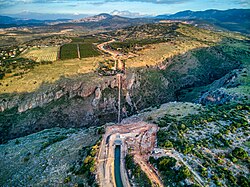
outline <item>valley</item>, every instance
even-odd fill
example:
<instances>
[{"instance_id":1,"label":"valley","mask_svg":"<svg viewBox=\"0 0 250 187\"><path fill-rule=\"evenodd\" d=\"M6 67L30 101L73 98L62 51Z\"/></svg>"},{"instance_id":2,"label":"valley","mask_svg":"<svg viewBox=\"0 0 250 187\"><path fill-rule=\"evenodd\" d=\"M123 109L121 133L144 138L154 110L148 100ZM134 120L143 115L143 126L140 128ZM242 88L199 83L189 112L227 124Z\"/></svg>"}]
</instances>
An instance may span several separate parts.
<instances>
[{"instance_id":1,"label":"valley","mask_svg":"<svg viewBox=\"0 0 250 187\"><path fill-rule=\"evenodd\" d=\"M250 38L246 35L232 32L203 29L182 21L164 22L143 22L139 25L136 20L130 25L128 19L123 18L122 27L117 25L111 30L104 27L97 29L90 29L100 22L104 25L109 19L121 21L119 17L112 18L106 14L96 17L65 24L88 24L90 19L91 24L83 28L74 29L46 35L41 31L36 38L14 44L1 46L0 77L0 166L4 169L0 171L1 186L81 186L217 186L249 186L249 181L250 93Z\"/></svg>"}]
</instances>

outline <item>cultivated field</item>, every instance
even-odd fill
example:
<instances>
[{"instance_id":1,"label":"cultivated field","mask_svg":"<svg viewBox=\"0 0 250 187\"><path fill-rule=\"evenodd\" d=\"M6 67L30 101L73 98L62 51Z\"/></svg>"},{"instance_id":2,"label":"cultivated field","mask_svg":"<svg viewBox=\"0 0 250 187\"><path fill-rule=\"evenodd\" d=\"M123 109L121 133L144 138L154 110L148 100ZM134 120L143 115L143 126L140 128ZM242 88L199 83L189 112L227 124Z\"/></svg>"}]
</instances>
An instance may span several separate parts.
<instances>
[{"instance_id":1,"label":"cultivated field","mask_svg":"<svg viewBox=\"0 0 250 187\"><path fill-rule=\"evenodd\" d=\"M100 52L96 49L95 48L93 45L94 44L87 43L83 43L85 44L81 44L79 45L80 49L80 54L81 58L85 58L90 57L99 56L100 54Z\"/></svg>"},{"instance_id":2,"label":"cultivated field","mask_svg":"<svg viewBox=\"0 0 250 187\"><path fill-rule=\"evenodd\" d=\"M77 47L77 45L75 44L66 44L62 46L60 50L60 59L63 60L78 58Z\"/></svg>"},{"instance_id":3,"label":"cultivated field","mask_svg":"<svg viewBox=\"0 0 250 187\"><path fill-rule=\"evenodd\" d=\"M54 47L45 47L37 48L33 48L29 50L25 53L21 55L22 57L27 58L34 60L38 62L47 61L55 61L57 60L57 56L59 48L60 47L54 46L56 47L52 46Z\"/></svg>"}]
</instances>

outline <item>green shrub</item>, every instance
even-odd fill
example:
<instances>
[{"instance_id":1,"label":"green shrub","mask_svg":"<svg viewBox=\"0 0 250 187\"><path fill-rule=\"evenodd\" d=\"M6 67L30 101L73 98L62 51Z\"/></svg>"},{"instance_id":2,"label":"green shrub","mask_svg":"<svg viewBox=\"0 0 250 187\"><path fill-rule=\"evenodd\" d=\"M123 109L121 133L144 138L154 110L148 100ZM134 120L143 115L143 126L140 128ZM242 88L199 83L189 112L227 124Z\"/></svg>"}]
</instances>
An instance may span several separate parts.
<instances>
[{"instance_id":1,"label":"green shrub","mask_svg":"<svg viewBox=\"0 0 250 187\"><path fill-rule=\"evenodd\" d=\"M246 159L248 157L248 153L242 148L236 147L232 152L233 156L234 156L239 159Z\"/></svg>"},{"instance_id":2,"label":"green shrub","mask_svg":"<svg viewBox=\"0 0 250 187\"><path fill-rule=\"evenodd\" d=\"M170 167L171 167L175 166L176 162L176 159L175 159L171 157L160 157L162 158L158 159L158 163L157 167L158 167L160 171L165 171Z\"/></svg>"},{"instance_id":3,"label":"green shrub","mask_svg":"<svg viewBox=\"0 0 250 187\"><path fill-rule=\"evenodd\" d=\"M20 144L20 142L17 138L15 142L16 146L18 144Z\"/></svg>"},{"instance_id":4,"label":"green shrub","mask_svg":"<svg viewBox=\"0 0 250 187\"><path fill-rule=\"evenodd\" d=\"M173 146L172 142L168 140L164 143L164 147L167 148L172 148Z\"/></svg>"},{"instance_id":5,"label":"green shrub","mask_svg":"<svg viewBox=\"0 0 250 187\"><path fill-rule=\"evenodd\" d=\"M64 179L64 184L69 183L71 181L71 177L69 176Z\"/></svg>"},{"instance_id":6,"label":"green shrub","mask_svg":"<svg viewBox=\"0 0 250 187\"><path fill-rule=\"evenodd\" d=\"M182 166L179 171L178 178L179 176L180 180L183 180L190 177L191 175L190 171L186 166Z\"/></svg>"}]
</instances>

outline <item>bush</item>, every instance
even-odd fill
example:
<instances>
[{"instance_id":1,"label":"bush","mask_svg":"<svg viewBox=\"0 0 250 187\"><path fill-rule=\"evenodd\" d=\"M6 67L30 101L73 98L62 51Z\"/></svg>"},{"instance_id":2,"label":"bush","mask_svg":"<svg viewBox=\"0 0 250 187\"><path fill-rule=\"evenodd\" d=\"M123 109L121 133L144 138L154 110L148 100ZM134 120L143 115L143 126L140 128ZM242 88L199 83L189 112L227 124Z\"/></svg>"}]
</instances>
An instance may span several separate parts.
<instances>
[{"instance_id":1,"label":"bush","mask_svg":"<svg viewBox=\"0 0 250 187\"><path fill-rule=\"evenodd\" d=\"M236 180L237 181L236 177L232 176L234 175L229 174L227 178L231 183L236 184Z\"/></svg>"},{"instance_id":2,"label":"bush","mask_svg":"<svg viewBox=\"0 0 250 187\"><path fill-rule=\"evenodd\" d=\"M167 171L169 167L171 167L175 166L176 162L176 159L172 158L173 157L169 157L165 156L167 157L160 157L162 158L158 159L158 163L157 166L160 171Z\"/></svg>"},{"instance_id":3,"label":"bush","mask_svg":"<svg viewBox=\"0 0 250 187\"><path fill-rule=\"evenodd\" d=\"M17 138L15 142L16 146L18 144L20 144L20 142Z\"/></svg>"},{"instance_id":4,"label":"bush","mask_svg":"<svg viewBox=\"0 0 250 187\"><path fill-rule=\"evenodd\" d=\"M235 163L239 160L237 158L233 157L231 159L233 163Z\"/></svg>"},{"instance_id":5,"label":"bush","mask_svg":"<svg viewBox=\"0 0 250 187\"><path fill-rule=\"evenodd\" d=\"M232 152L233 156L234 156L239 159L244 159L248 158L248 153L242 148L236 147Z\"/></svg>"},{"instance_id":6,"label":"bush","mask_svg":"<svg viewBox=\"0 0 250 187\"><path fill-rule=\"evenodd\" d=\"M181 181L182 180L183 180L190 177L191 175L190 171L189 170L186 166L182 166L179 171L179 175L178 175Z\"/></svg>"},{"instance_id":7,"label":"bush","mask_svg":"<svg viewBox=\"0 0 250 187\"><path fill-rule=\"evenodd\" d=\"M172 148L173 146L172 142L168 140L164 143L164 147L167 148Z\"/></svg>"},{"instance_id":8,"label":"bush","mask_svg":"<svg viewBox=\"0 0 250 187\"><path fill-rule=\"evenodd\" d=\"M69 176L64 179L64 184L65 184L71 181L71 177Z\"/></svg>"}]
</instances>

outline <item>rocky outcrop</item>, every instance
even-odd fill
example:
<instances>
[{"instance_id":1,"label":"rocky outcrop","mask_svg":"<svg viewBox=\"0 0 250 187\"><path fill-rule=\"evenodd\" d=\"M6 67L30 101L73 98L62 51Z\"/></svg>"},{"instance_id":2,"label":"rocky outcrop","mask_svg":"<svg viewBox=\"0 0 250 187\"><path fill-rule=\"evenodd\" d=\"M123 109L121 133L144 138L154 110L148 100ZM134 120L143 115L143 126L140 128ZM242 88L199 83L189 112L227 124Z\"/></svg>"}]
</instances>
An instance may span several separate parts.
<instances>
[{"instance_id":1,"label":"rocky outcrop","mask_svg":"<svg viewBox=\"0 0 250 187\"><path fill-rule=\"evenodd\" d=\"M241 77L245 77L248 76L247 73L248 72L246 68L242 69L237 69L227 74L221 78L215 81L211 84L206 87L208 87L208 91L207 91L200 96L196 101L197 102L201 104L207 105L210 104L223 104L232 101L237 102L241 102L245 100L250 100L250 95L238 92L231 92L230 89L231 88L237 89L237 87L245 87L244 82L240 81Z\"/></svg>"},{"instance_id":2,"label":"rocky outcrop","mask_svg":"<svg viewBox=\"0 0 250 187\"><path fill-rule=\"evenodd\" d=\"M222 104L226 103L230 101L235 101L242 100L242 96L236 93L232 94L228 93L227 89L223 88L220 88L213 91L210 91L205 93L199 98L198 103L205 104L203 105L214 104Z\"/></svg>"}]
</instances>

